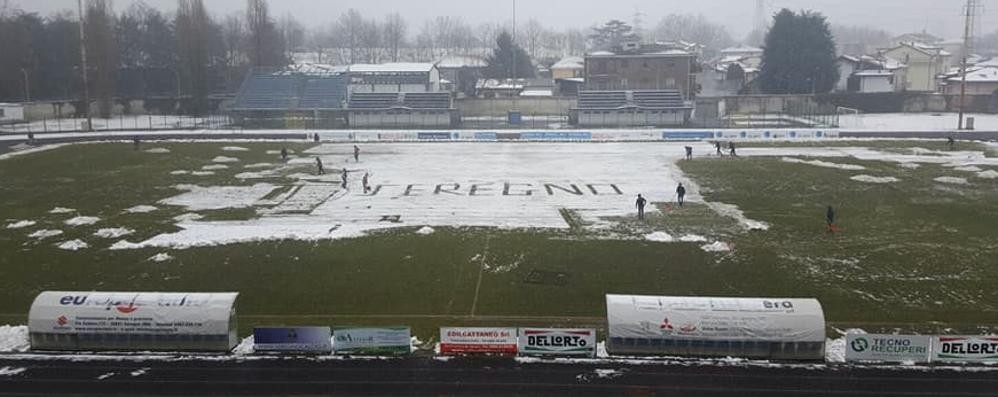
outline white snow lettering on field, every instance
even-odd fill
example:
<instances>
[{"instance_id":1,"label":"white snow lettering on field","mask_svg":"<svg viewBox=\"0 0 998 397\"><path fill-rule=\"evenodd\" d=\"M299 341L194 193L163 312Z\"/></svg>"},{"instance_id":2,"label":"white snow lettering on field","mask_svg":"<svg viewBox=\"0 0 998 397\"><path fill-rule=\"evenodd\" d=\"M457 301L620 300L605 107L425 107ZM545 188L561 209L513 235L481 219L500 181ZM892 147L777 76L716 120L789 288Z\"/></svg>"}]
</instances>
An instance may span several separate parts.
<instances>
[{"instance_id":1,"label":"white snow lettering on field","mask_svg":"<svg viewBox=\"0 0 998 397\"><path fill-rule=\"evenodd\" d=\"M6 229L20 229L34 226L38 223L36 221L24 220L19 221L15 221L6 225Z\"/></svg>"},{"instance_id":2,"label":"white snow lettering on field","mask_svg":"<svg viewBox=\"0 0 998 397\"><path fill-rule=\"evenodd\" d=\"M94 233L95 237L106 239L114 239L129 235L134 233L134 230L126 228L103 228Z\"/></svg>"},{"instance_id":3,"label":"white snow lettering on field","mask_svg":"<svg viewBox=\"0 0 998 397\"><path fill-rule=\"evenodd\" d=\"M940 183L950 184L963 185L969 185L967 178L951 177L938 177L933 180Z\"/></svg>"},{"instance_id":4,"label":"white snow lettering on field","mask_svg":"<svg viewBox=\"0 0 998 397\"><path fill-rule=\"evenodd\" d=\"M64 250L71 251L76 251L89 248L89 245L85 242L76 238L75 240L66 241L61 243L57 245L57 248Z\"/></svg>"},{"instance_id":5,"label":"white snow lettering on field","mask_svg":"<svg viewBox=\"0 0 998 397\"><path fill-rule=\"evenodd\" d=\"M79 216L68 220L64 223L69 226L87 226L95 224L100 222L100 218L95 217L83 216Z\"/></svg>"},{"instance_id":6,"label":"white snow lettering on field","mask_svg":"<svg viewBox=\"0 0 998 397\"><path fill-rule=\"evenodd\" d=\"M880 184L895 183L901 181L897 178L893 177L878 177L867 175L857 175L850 178L850 179L855 181L867 183Z\"/></svg>"},{"instance_id":7,"label":"white snow lettering on field","mask_svg":"<svg viewBox=\"0 0 998 397\"><path fill-rule=\"evenodd\" d=\"M153 212L158 210L158 208L154 206L144 205L140 205L138 206L132 207L125 210L124 212L129 213L135 214L144 213L148 213Z\"/></svg>"},{"instance_id":8,"label":"white snow lettering on field","mask_svg":"<svg viewBox=\"0 0 998 397\"><path fill-rule=\"evenodd\" d=\"M216 156L212 161L212 162L217 163L231 163L237 162L241 161L237 158L222 156Z\"/></svg>"},{"instance_id":9,"label":"white snow lettering on field","mask_svg":"<svg viewBox=\"0 0 998 397\"><path fill-rule=\"evenodd\" d=\"M49 238L58 236L63 234L63 231L59 230L42 229L34 232L28 235L29 238L32 238L42 240Z\"/></svg>"}]
</instances>

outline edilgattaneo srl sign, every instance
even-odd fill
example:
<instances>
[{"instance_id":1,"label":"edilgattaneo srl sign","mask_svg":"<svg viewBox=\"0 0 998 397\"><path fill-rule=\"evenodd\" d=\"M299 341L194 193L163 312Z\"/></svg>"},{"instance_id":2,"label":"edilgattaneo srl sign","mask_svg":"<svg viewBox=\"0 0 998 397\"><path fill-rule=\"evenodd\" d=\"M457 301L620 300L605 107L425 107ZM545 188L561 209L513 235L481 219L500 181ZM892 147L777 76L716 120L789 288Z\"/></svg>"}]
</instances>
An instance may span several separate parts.
<instances>
[{"instance_id":1,"label":"edilgattaneo srl sign","mask_svg":"<svg viewBox=\"0 0 998 397\"><path fill-rule=\"evenodd\" d=\"M440 328L441 339L440 348L441 353L447 355L485 354L504 355L515 355L517 351L517 328Z\"/></svg>"},{"instance_id":2,"label":"edilgattaneo srl sign","mask_svg":"<svg viewBox=\"0 0 998 397\"><path fill-rule=\"evenodd\" d=\"M519 339L519 353L525 355L549 356L553 355L569 356L594 357L596 352L596 331L591 329L556 329L520 328Z\"/></svg>"},{"instance_id":3,"label":"edilgattaneo srl sign","mask_svg":"<svg viewBox=\"0 0 998 397\"><path fill-rule=\"evenodd\" d=\"M992 336L988 337L980 336L940 336L934 338L933 351L933 361L950 362L983 362L994 363L998 362L998 336Z\"/></svg>"}]
</instances>

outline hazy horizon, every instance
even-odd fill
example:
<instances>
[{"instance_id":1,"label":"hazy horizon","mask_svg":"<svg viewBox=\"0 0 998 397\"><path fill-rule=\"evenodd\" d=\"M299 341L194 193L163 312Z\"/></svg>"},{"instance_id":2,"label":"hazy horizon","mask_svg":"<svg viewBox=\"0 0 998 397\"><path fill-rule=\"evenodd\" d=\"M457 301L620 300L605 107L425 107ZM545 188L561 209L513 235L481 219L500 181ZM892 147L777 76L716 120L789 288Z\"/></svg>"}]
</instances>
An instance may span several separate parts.
<instances>
[{"instance_id":1,"label":"hazy horizon","mask_svg":"<svg viewBox=\"0 0 998 397\"><path fill-rule=\"evenodd\" d=\"M529 2L521 0L516 3L518 23L522 23L532 18L553 29L585 28L610 19L633 21L637 12L643 13L643 28L653 28L661 18L671 13L703 14L712 21L726 26L738 41L752 30L755 11L755 0L703 0L695 2L641 0L620 0L612 2L588 0L549 0ZM768 0L770 13L783 8L815 10L827 15L831 24L876 27L896 34L925 31L947 39L961 37L963 29L962 1L916 0ZM489 22L509 23L512 13L512 0L489 2L457 0L432 0L433 7L410 0L338 1L332 6L328 0L270 0L272 15L276 18L289 13L308 27L326 26L349 8L355 8L367 17L378 17L391 12L400 12L410 22L410 33L417 31L425 21L439 15L460 17L473 25ZM76 0L11 0L10 4L27 11L48 14L62 10L75 10ZM245 9L245 0L209 0L204 3L214 15L226 15ZM989 33L998 21L986 6L979 22L979 33ZM167 12L174 12L177 0L142 0L147 4ZM114 8L120 12L139 0L113 0Z\"/></svg>"}]
</instances>

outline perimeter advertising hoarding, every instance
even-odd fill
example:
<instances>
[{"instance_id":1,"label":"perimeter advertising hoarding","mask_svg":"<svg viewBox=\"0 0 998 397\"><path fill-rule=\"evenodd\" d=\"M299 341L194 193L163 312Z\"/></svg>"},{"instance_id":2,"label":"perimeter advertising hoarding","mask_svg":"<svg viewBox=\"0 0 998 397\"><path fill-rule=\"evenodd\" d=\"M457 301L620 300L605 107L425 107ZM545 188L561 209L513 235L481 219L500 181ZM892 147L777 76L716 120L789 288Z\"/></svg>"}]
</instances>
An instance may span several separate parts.
<instances>
[{"instance_id":1,"label":"perimeter advertising hoarding","mask_svg":"<svg viewBox=\"0 0 998 397\"><path fill-rule=\"evenodd\" d=\"M596 353L596 332L592 329L555 329L533 328L520 328L518 349L521 354L543 356L573 356L594 357Z\"/></svg>"},{"instance_id":2,"label":"perimeter advertising hoarding","mask_svg":"<svg viewBox=\"0 0 998 397\"><path fill-rule=\"evenodd\" d=\"M987 363L998 363L998 336L939 336L933 338L933 362L964 362Z\"/></svg>"},{"instance_id":3,"label":"perimeter advertising hoarding","mask_svg":"<svg viewBox=\"0 0 998 397\"><path fill-rule=\"evenodd\" d=\"M411 353L411 330L407 327L365 328L352 328L344 327L334 329L334 353L342 355L404 355Z\"/></svg>"},{"instance_id":4,"label":"perimeter advertising hoarding","mask_svg":"<svg viewBox=\"0 0 998 397\"><path fill-rule=\"evenodd\" d=\"M845 358L847 362L888 362L897 363L904 362L925 363L929 362L930 356L931 338L929 336L858 334L851 333L847 335Z\"/></svg>"},{"instance_id":5,"label":"perimeter advertising hoarding","mask_svg":"<svg viewBox=\"0 0 998 397\"><path fill-rule=\"evenodd\" d=\"M328 354L332 352L331 331L330 327L259 327L254 329L254 350L258 352Z\"/></svg>"},{"instance_id":6,"label":"perimeter advertising hoarding","mask_svg":"<svg viewBox=\"0 0 998 397\"><path fill-rule=\"evenodd\" d=\"M459 328L445 327L440 329L441 342L440 347L441 353L445 355L481 354L516 355L518 342L517 328Z\"/></svg>"}]
</instances>

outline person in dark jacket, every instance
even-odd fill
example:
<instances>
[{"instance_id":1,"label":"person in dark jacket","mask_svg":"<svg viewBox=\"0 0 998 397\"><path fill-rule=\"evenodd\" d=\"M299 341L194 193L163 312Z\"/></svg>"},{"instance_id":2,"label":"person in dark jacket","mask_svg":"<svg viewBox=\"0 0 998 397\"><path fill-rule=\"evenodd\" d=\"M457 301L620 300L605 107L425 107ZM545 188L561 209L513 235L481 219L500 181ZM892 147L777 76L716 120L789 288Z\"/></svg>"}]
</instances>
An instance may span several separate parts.
<instances>
[{"instance_id":1,"label":"person in dark jacket","mask_svg":"<svg viewBox=\"0 0 998 397\"><path fill-rule=\"evenodd\" d=\"M681 207L683 206L685 201L686 189L681 182L679 184L676 190L678 201L679 206Z\"/></svg>"},{"instance_id":2,"label":"person in dark jacket","mask_svg":"<svg viewBox=\"0 0 998 397\"><path fill-rule=\"evenodd\" d=\"M737 156L736 151L736 147L734 142L729 142L729 148L730 156L735 157Z\"/></svg>"},{"instance_id":3,"label":"person in dark jacket","mask_svg":"<svg viewBox=\"0 0 998 397\"><path fill-rule=\"evenodd\" d=\"M716 151L716 155L720 157L723 156L722 148L721 143L720 141L716 141L715 144Z\"/></svg>"},{"instance_id":4,"label":"person in dark jacket","mask_svg":"<svg viewBox=\"0 0 998 397\"><path fill-rule=\"evenodd\" d=\"M354 145L353 150L354 148L354 154L355 162L359 162L360 149L358 146Z\"/></svg>"},{"instance_id":5,"label":"person in dark jacket","mask_svg":"<svg viewBox=\"0 0 998 397\"><path fill-rule=\"evenodd\" d=\"M836 229L835 222L836 213L833 207L829 205L826 212L826 218L828 230L830 233L834 233Z\"/></svg>"},{"instance_id":6,"label":"person in dark jacket","mask_svg":"<svg viewBox=\"0 0 998 397\"><path fill-rule=\"evenodd\" d=\"M647 201L640 193L636 201L636 206L638 210L638 216L639 220L643 220L644 218L644 212Z\"/></svg>"}]
</instances>

